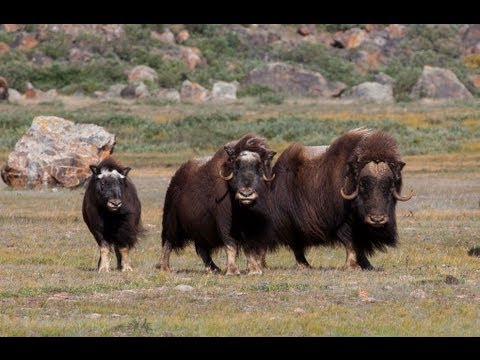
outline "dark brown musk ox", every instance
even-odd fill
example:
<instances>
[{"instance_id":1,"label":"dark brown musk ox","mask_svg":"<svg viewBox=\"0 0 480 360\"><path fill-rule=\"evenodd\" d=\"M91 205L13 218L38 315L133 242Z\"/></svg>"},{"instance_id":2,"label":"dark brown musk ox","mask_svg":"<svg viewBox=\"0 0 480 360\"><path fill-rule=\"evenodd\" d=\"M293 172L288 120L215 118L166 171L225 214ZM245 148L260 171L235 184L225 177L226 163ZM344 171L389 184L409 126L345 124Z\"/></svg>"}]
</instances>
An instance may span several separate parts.
<instances>
[{"instance_id":1,"label":"dark brown musk ox","mask_svg":"<svg viewBox=\"0 0 480 360\"><path fill-rule=\"evenodd\" d=\"M128 252L133 248L144 231L141 222L141 205L135 186L128 176L131 167L124 167L117 163L112 157L108 157L96 165L90 165L92 175L87 186L84 197L82 209L83 218L99 247L100 253L98 264L98 272L108 272L110 268L109 256L112 246L115 252L117 260L117 269L123 271L132 271Z\"/></svg>"},{"instance_id":2,"label":"dark brown musk ox","mask_svg":"<svg viewBox=\"0 0 480 360\"><path fill-rule=\"evenodd\" d=\"M318 147L308 147L298 143L290 145L281 155L273 168L276 178L272 185L272 197L275 202L273 217L275 226L275 237L266 237L275 241L269 243L270 249L280 245L286 245L292 249L299 267L311 267L305 257L305 250L311 246L343 244L347 254L345 268L373 269L366 255L373 255L376 250L385 251L388 246L395 247L398 241L395 210L397 200L408 201L413 195L401 196L402 180L401 171L405 164L401 159L397 143L394 138L385 132L370 130L361 128L349 131L335 140L326 150Z\"/></svg>"},{"instance_id":3,"label":"dark brown musk ox","mask_svg":"<svg viewBox=\"0 0 480 360\"><path fill-rule=\"evenodd\" d=\"M273 178L271 171L271 162L275 154L268 146L265 139L252 133L244 135L240 140L228 143L209 158L191 160L182 165L173 176L166 193L163 212L162 249L161 260L157 267L166 271L170 270L170 255L172 250L179 251L193 241L197 253L201 258L208 272L221 272L212 259L212 252L225 247L227 255L226 275L241 274L235 262L239 249L243 249L247 258L248 274L262 274L262 259L263 237L270 221L271 208L269 193L270 182Z\"/></svg>"},{"instance_id":4,"label":"dark brown musk ox","mask_svg":"<svg viewBox=\"0 0 480 360\"><path fill-rule=\"evenodd\" d=\"M6 79L2 77L0 77L0 100L8 100L9 95L8 92L9 87Z\"/></svg>"}]
</instances>

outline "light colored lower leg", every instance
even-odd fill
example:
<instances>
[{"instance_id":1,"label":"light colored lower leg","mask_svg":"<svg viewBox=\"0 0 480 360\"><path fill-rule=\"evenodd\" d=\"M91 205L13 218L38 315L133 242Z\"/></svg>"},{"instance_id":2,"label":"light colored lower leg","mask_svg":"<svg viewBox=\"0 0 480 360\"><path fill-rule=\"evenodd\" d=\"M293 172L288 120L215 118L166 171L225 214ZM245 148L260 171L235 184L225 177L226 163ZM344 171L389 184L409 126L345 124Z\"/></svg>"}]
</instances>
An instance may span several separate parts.
<instances>
[{"instance_id":1,"label":"light colored lower leg","mask_svg":"<svg viewBox=\"0 0 480 360\"><path fill-rule=\"evenodd\" d=\"M98 269L97 267L98 272L109 272L110 270L110 260L109 256L110 250L108 246L100 246L99 248L100 252L100 256L98 264Z\"/></svg>"},{"instance_id":2,"label":"light colored lower leg","mask_svg":"<svg viewBox=\"0 0 480 360\"><path fill-rule=\"evenodd\" d=\"M357 260L357 255L354 249L350 246L345 246L346 252L346 261L344 267L344 269L359 269L360 267Z\"/></svg>"},{"instance_id":3,"label":"light colored lower leg","mask_svg":"<svg viewBox=\"0 0 480 360\"><path fill-rule=\"evenodd\" d=\"M262 254L261 254L250 253L246 254L247 259L248 275L259 275L263 274L261 265L262 259Z\"/></svg>"},{"instance_id":4,"label":"light colored lower leg","mask_svg":"<svg viewBox=\"0 0 480 360\"><path fill-rule=\"evenodd\" d=\"M267 252L266 250L262 250L261 253L261 264L262 268L267 269L265 268L269 268L268 267L266 260L266 256Z\"/></svg>"},{"instance_id":5,"label":"light colored lower leg","mask_svg":"<svg viewBox=\"0 0 480 360\"><path fill-rule=\"evenodd\" d=\"M121 266L121 270L122 272L129 271L133 271L133 270L130 264L129 254L129 250L127 246L126 248L119 248L119 251L121 258L120 262Z\"/></svg>"},{"instance_id":6,"label":"light colored lower leg","mask_svg":"<svg viewBox=\"0 0 480 360\"><path fill-rule=\"evenodd\" d=\"M161 258L160 263L156 266L161 270L166 271L170 271L170 264L169 266L170 255L172 250L171 245L169 242L165 242L165 243L162 248Z\"/></svg>"},{"instance_id":7,"label":"light colored lower leg","mask_svg":"<svg viewBox=\"0 0 480 360\"><path fill-rule=\"evenodd\" d=\"M226 245L227 261L227 268L226 275L240 275L240 272L236 264L236 259L238 250L236 245Z\"/></svg>"}]
</instances>

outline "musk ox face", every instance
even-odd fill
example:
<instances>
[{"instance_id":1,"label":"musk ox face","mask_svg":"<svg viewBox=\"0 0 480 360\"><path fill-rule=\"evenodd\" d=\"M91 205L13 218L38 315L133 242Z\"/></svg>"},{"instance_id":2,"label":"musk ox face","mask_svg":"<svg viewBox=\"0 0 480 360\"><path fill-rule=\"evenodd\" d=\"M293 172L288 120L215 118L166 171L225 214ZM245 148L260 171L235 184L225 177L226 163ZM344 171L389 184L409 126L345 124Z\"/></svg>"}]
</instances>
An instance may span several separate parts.
<instances>
[{"instance_id":1,"label":"musk ox face","mask_svg":"<svg viewBox=\"0 0 480 360\"><path fill-rule=\"evenodd\" d=\"M224 169L226 176L221 171L220 174L224 180L228 181L228 185L231 191L235 194L235 198L241 206L247 207L252 206L256 203L265 186L265 182L273 180L274 176L268 177L267 174L271 174L271 160L276 152L269 152L264 160L257 152L249 151L241 151L238 155L234 154L232 150L227 147L225 149L229 155L229 159L223 168L228 170L228 174Z\"/></svg>"},{"instance_id":2,"label":"musk ox face","mask_svg":"<svg viewBox=\"0 0 480 360\"><path fill-rule=\"evenodd\" d=\"M122 206L122 200L126 184L126 177L131 168L127 167L119 171L115 169L102 168L92 165L90 167L92 171L93 175L92 181L95 181L95 195L98 201L110 212L114 213L119 211Z\"/></svg>"},{"instance_id":3,"label":"musk ox face","mask_svg":"<svg viewBox=\"0 0 480 360\"><path fill-rule=\"evenodd\" d=\"M381 227L390 222L394 215L396 200L408 201L414 194L404 197L398 194L401 187L400 172L405 164L400 161L389 166L386 162L377 162L371 161L362 167L353 183L355 184L355 190L350 194L346 194L343 187L341 190L342 197L346 200L351 200L355 201L356 206L359 218L367 225L374 227Z\"/></svg>"}]
</instances>

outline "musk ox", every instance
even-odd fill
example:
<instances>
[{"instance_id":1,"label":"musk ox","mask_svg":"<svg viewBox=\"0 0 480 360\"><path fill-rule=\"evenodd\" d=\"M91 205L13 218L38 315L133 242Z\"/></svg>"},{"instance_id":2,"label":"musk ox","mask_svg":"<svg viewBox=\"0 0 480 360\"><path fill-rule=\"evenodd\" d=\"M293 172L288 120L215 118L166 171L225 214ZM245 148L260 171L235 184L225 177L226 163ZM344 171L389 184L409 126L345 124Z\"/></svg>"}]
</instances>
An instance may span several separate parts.
<instances>
[{"instance_id":1,"label":"musk ox","mask_svg":"<svg viewBox=\"0 0 480 360\"><path fill-rule=\"evenodd\" d=\"M132 271L129 258L129 250L133 248L143 231L141 223L141 206L134 183L127 177L131 167L124 167L117 163L112 157L108 157L97 165L90 165L92 175L85 192L82 210L84 220L99 246L100 256L98 263L98 272L109 271L110 267L109 260L109 253L113 246L117 259L117 269L123 271Z\"/></svg>"},{"instance_id":2,"label":"musk ox","mask_svg":"<svg viewBox=\"0 0 480 360\"><path fill-rule=\"evenodd\" d=\"M273 248L280 243L291 248L300 267L311 267L305 257L305 249L312 246L344 244L347 255L345 268L371 269L372 267L367 257L377 250L385 251L388 246L395 247L398 241L395 212L396 202L409 200L413 194L401 197L402 180L401 171L405 164L401 159L400 153L395 139L385 132L365 129L354 129L336 139L327 149L315 147L307 147L297 143L290 146L281 154L272 171L277 176L272 184L272 197L275 201L273 215L274 219L276 244L267 244Z\"/></svg>"},{"instance_id":3,"label":"musk ox","mask_svg":"<svg viewBox=\"0 0 480 360\"><path fill-rule=\"evenodd\" d=\"M8 83L6 79L2 77L0 77L0 100L8 100L9 95L8 92L9 86L8 88Z\"/></svg>"},{"instance_id":4,"label":"musk ox","mask_svg":"<svg viewBox=\"0 0 480 360\"><path fill-rule=\"evenodd\" d=\"M202 259L207 271L212 272L220 272L219 268L212 260L212 251L225 247L227 255L227 275L241 274L235 262L239 246L246 254L249 274L261 274L262 253L260 249L264 232L270 221L270 212L269 183L272 179L271 170L271 162L275 154L268 146L265 139L253 134L247 134L239 140L231 142L220 149L210 158L199 160L191 160L181 166L172 178L166 193L163 212L162 253L159 268L166 271L170 269L169 259L172 250L178 251L184 248L189 242L193 242L197 253Z\"/></svg>"}]
</instances>

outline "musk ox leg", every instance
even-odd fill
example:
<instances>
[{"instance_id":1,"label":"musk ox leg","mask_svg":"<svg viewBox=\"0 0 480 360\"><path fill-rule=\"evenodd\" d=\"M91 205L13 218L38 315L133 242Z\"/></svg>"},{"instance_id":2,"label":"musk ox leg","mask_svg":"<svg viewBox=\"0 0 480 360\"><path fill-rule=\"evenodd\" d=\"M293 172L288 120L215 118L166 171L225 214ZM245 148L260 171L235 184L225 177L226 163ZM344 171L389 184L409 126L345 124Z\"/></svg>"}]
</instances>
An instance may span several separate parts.
<instances>
[{"instance_id":1,"label":"musk ox leg","mask_svg":"<svg viewBox=\"0 0 480 360\"><path fill-rule=\"evenodd\" d=\"M226 275L240 275L240 272L236 264L236 259L238 251L238 249L237 245L229 244L230 245L226 245L227 261L227 266Z\"/></svg>"},{"instance_id":2,"label":"musk ox leg","mask_svg":"<svg viewBox=\"0 0 480 360\"><path fill-rule=\"evenodd\" d=\"M268 269L268 265L266 260L266 256L267 252L266 249L262 249L261 252L261 265L263 269Z\"/></svg>"},{"instance_id":3,"label":"musk ox leg","mask_svg":"<svg viewBox=\"0 0 480 360\"><path fill-rule=\"evenodd\" d=\"M156 268L161 270L164 271L170 271L170 263L169 265L170 256L172 249L171 243L169 241L165 241L165 242L162 247L162 250L160 262L156 267Z\"/></svg>"},{"instance_id":4,"label":"musk ox leg","mask_svg":"<svg viewBox=\"0 0 480 360\"><path fill-rule=\"evenodd\" d=\"M130 271L134 271L133 270L130 264L129 253L129 249L128 247L120 248L116 246L115 247L115 251L117 259L117 269L122 271L123 272Z\"/></svg>"},{"instance_id":5,"label":"musk ox leg","mask_svg":"<svg viewBox=\"0 0 480 360\"><path fill-rule=\"evenodd\" d=\"M262 254L257 252L247 250L245 253L247 260L248 275L259 275L263 274L262 267Z\"/></svg>"},{"instance_id":6,"label":"musk ox leg","mask_svg":"<svg viewBox=\"0 0 480 360\"><path fill-rule=\"evenodd\" d=\"M196 244L195 245L196 251L197 253L201 258L205 266L207 272L215 273L216 274L221 272L221 270L214 262L211 256L211 251L210 249L206 249Z\"/></svg>"},{"instance_id":7,"label":"musk ox leg","mask_svg":"<svg viewBox=\"0 0 480 360\"><path fill-rule=\"evenodd\" d=\"M308 262L305 256L305 248L301 247L302 248L292 248L297 263L297 267L302 270L304 269L308 269L312 268L310 264Z\"/></svg>"},{"instance_id":8,"label":"musk ox leg","mask_svg":"<svg viewBox=\"0 0 480 360\"><path fill-rule=\"evenodd\" d=\"M356 250L350 242L345 243L346 255L346 260L345 264L343 268L345 270L372 270L373 267L367 258L364 253Z\"/></svg>"},{"instance_id":9,"label":"musk ox leg","mask_svg":"<svg viewBox=\"0 0 480 360\"><path fill-rule=\"evenodd\" d=\"M98 263L97 271L100 272L109 272L110 270L110 259L109 257L110 249L109 245L105 244L103 244L99 246L100 253L100 257Z\"/></svg>"}]
</instances>

